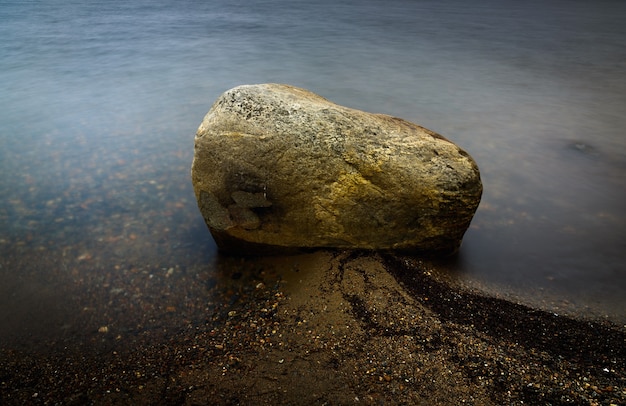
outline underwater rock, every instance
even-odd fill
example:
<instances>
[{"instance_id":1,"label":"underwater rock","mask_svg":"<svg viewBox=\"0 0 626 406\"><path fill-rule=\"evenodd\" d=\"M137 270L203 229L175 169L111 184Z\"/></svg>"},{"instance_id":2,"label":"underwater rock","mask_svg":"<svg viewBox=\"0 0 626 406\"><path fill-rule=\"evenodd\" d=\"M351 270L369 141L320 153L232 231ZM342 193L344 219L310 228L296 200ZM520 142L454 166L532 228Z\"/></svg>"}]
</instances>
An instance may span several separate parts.
<instances>
[{"instance_id":1,"label":"underwater rock","mask_svg":"<svg viewBox=\"0 0 626 406\"><path fill-rule=\"evenodd\" d=\"M457 250L479 204L482 192L479 169L469 154L439 134L402 119L386 115L369 113L337 105L307 90L279 84L237 86L221 95L205 117L196 134L192 180L199 208L220 250L241 254L264 253L269 249L328 247L451 253Z\"/></svg>"}]
</instances>

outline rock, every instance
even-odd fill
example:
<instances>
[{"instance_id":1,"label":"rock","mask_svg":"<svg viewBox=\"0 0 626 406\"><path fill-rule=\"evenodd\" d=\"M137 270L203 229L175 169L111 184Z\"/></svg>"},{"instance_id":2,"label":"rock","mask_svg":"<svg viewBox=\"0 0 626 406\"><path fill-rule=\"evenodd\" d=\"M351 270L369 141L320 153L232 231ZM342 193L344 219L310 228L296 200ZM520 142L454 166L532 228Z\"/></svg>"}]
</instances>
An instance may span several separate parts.
<instances>
[{"instance_id":1,"label":"rock","mask_svg":"<svg viewBox=\"0 0 626 406\"><path fill-rule=\"evenodd\" d=\"M480 201L482 186L477 165L467 153L440 135L402 119L380 114L373 114L337 105L304 89L278 84L237 86L221 95L205 117L196 134L192 176L193 186L201 212L220 250L237 253L264 253L271 249L327 247L452 253L457 250Z\"/></svg>"}]
</instances>

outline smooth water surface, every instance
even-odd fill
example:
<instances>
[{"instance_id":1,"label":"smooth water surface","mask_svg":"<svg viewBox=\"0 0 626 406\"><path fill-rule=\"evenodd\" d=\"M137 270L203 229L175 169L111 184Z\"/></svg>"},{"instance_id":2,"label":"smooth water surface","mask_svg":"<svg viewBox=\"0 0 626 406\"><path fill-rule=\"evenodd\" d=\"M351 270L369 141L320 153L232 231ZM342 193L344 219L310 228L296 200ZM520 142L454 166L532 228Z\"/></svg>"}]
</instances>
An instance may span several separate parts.
<instances>
[{"instance_id":1,"label":"smooth water surface","mask_svg":"<svg viewBox=\"0 0 626 406\"><path fill-rule=\"evenodd\" d=\"M109 295L112 308L121 294L135 299L152 295L167 309L167 295L184 295L197 277L223 265L196 207L189 174L194 133L213 101L224 91L239 84L277 82L304 87L342 105L402 117L439 132L467 150L478 162L484 182L483 200L457 258L432 265L468 285L557 312L575 311L582 317L606 316L619 323L626 321L626 71L626 2L615 0L483 1L479 2L419 0L361 1L154 1L0 1L0 338L26 331L34 338L68 327L76 312L95 326L107 323L107 312L88 302ZM147 311L130 306L124 313Z\"/></svg>"}]
</instances>

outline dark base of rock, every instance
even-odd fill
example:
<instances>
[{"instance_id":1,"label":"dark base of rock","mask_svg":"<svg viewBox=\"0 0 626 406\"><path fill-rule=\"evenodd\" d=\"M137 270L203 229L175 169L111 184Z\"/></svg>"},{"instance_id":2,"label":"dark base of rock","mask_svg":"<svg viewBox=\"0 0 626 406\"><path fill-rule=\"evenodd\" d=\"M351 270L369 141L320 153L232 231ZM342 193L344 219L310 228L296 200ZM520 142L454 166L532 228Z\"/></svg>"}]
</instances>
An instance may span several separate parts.
<instances>
[{"instance_id":1,"label":"dark base of rock","mask_svg":"<svg viewBox=\"0 0 626 406\"><path fill-rule=\"evenodd\" d=\"M211 230L211 234L221 254L246 257L247 256L265 256L294 255L310 253L321 250L332 250L341 251L343 248L327 247L303 247L281 246L251 242L238 239L225 232L215 230ZM405 248L399 249L362 249L357 251L376 253L375 252L394 254L418 255L423 258L438 257L454 257L458 252L460 247L455 240L448 243L438 242L432 245L435 248L427 249L420 249L416 248L412 249Z\"/></svg>"},{"instance_id":2,"label":"dark base of rock","mask_svg":"<svg viewBox=\"0 0 626 406\"><path fill-rule=\"evenodd\" d=\"M211 230L211 234L217 245L218 249L221 254L236 256L266 256L289 255L294 255L307 253L316 249L309 249L297 247L289 247L272 245L245 241L237 239L225 232Z\"/></svg>"}]
</instances>

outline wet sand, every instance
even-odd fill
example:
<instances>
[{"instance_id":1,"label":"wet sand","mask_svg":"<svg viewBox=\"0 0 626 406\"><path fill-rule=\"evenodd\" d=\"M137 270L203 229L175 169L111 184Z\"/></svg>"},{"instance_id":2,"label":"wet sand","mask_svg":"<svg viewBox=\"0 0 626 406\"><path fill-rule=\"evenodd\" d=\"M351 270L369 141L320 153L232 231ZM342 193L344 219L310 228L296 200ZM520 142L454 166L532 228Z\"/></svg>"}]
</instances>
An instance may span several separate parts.
<instances>
[{"instance_id":1,"label":"wet sand","mask_svg":"<svg viewBox=\"0 0 626 406\"><path fill-rule=\"evenodd\" d=\"M192 272L174 268L150 271L128 269L123 289L112 280L102 280L106 295L93 291L89 307L78 299L81 310L70 322L40 323L40 331L2 336L0 359L0 403L4 405L33 404L99 405L132 404L197 405L206 404L472 404L476 405L529 404L624 404L626 400L626 331L606 321L576 320L484 295L445 282L413 257L355 251L323 251L285 257L255 258L220 257L217 273Z\"/></svg>"}]
</instances>

